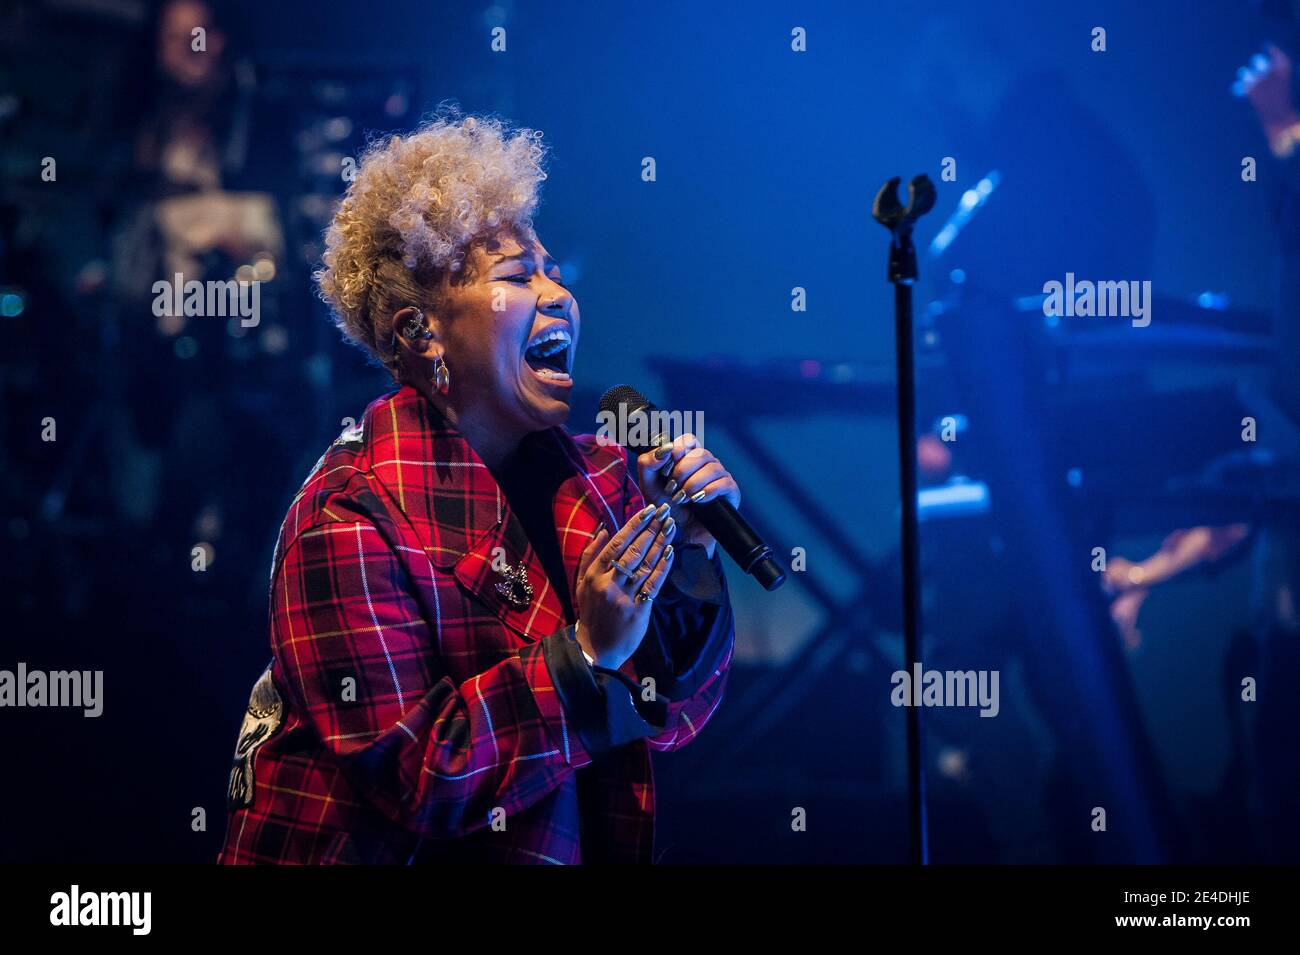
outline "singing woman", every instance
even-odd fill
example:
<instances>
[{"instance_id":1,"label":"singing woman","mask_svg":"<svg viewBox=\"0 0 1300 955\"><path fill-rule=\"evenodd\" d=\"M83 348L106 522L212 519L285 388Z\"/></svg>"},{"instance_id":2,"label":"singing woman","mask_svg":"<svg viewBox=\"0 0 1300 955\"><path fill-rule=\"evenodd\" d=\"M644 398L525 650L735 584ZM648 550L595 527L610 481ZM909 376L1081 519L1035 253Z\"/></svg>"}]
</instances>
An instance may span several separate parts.
<instances>
[{"instance_id":1,"label":"singing woman","mask_svg":"<svg viewBox=\"0 0 1300 955\"><path fill-rule=\"evenodd\" d=\"M231 771L223 863L653 862L655 795L649 754L683 747L702 730L722 698L735 634L727 586L713 538L692 517L689 503L725 498L739 505L740 491L729 471L689 433L631 461L621 447L565 431L580 331L578 304L532 226L547 158L540 132L447 109L415 131L378 141L365 152L328 231L318 285L344 335L390 372L396 389L371 403L358 425L333 442L290 505L273 557L269 625L272 662L253 688Z\"/></svg>"}]
</instances>

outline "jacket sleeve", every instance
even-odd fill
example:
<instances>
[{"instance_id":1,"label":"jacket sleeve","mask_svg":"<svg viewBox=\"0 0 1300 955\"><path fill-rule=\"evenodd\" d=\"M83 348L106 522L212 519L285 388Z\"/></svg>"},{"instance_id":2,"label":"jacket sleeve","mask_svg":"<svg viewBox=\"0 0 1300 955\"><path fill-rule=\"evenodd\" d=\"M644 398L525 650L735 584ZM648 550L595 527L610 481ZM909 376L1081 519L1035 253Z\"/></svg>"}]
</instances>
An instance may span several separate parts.
<instances>
[{"instance_id":1,"label":"jacket sleeve","mask_svg":"<svg viewBox=\"0 0 1300 955\"><path fill-rule=\"evenodd\" d=\"M701 545L678 545L674 565L654 604L647 634L633 657L622 668L633 684L629 690L637 695L638 709L663 728L648 739L649 746L663 752L681 747L696 737L722 701L734 647L734 621L726 578L718 551L710 558ZM629 479L625 520L645 506L639 490Z\"/></svg>"},{"instance_id":2,"label":"jacket sleeve","mask_svg":"<svg viewBox=\"0 0 1300 955\"><path fill-rule=\"evenodd\" d=\"M339 760L348 778L373 805L404 828L430 838L452 838L487 826L496 807L510 815L538 801L601 751L655 731L641 719L627 693L605 693L567 630L516 650L472 678L458 684L448 674L439 653L441 620L437 605L424 607L412 588L412 572L373 521L322 524L301 532L286 549L272 582L272 647L292 709L315 730L323 747Z\"/></svg>"}]
</instances>

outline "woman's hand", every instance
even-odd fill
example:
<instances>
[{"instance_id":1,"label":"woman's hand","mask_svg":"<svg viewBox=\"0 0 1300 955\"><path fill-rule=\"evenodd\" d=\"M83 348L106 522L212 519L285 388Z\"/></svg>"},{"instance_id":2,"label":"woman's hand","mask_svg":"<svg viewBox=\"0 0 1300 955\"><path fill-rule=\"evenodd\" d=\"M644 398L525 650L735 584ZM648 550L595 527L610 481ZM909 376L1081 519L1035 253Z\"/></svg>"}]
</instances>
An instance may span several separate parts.
<instances>
[{"instance_id":1,"label":"woman's hand","mask_svg":"<svg viewBox=\"0 0 1300 955\"><path fill-rule=\"evenodd\" d=\"M1256 56L1249 65L1238 70L1238 82L1245 95L1250 101L1266 131L1272 136L1271 130L1294 120L1297 116L1291 100L1291 86L1292 64L1287 54L1275 45L1269 44L1265 53Z\"/></svg>"},{"instance_id":2,"label":"woman's hand","mask_svg":"<svg viewBox=\"0 0 1300 955\"><path fill-rule=\"evenodd\" d=\"M673 560L672 540L678 529L668 507L650 505L632 517L613 537L604 524L584 549L580 558L576 591L578 623L576 638L581 647L602 667L617 669L636 651L646 633L653 599L658 595Z\"/></svg>"},{"instance_id":3,"label":"woman's hand","mask_svg":"<svg viewBox=\"0 0 1300 955\"><path fill-rule=\"evenodd\" d=\"M1142 635L1137 625L1140 610L1150 591L1145 587L1136 587L1125 591L1111 603L1109 610L1111 617L1120 633L1126 647L1130 651L1138 649L1141 644Z\"/></svg>"},{"instance_id":4,"label":"woman's hand","mask_svg":"<svg viewBox=\"0 0 1300 955\"><path fill-rule=\"evenodd\" d=\"M698 503L723 498L739 508L741 496L738 486L731 474L711 452L704 448L693 434L686 433L675 440L637 458L638 482L644 498L657 504L670 501L679 529L679 540L683 543L703 545L711 558L716 546L715 539L699 522L685 503Z\"/></svg>"}]
</instances>

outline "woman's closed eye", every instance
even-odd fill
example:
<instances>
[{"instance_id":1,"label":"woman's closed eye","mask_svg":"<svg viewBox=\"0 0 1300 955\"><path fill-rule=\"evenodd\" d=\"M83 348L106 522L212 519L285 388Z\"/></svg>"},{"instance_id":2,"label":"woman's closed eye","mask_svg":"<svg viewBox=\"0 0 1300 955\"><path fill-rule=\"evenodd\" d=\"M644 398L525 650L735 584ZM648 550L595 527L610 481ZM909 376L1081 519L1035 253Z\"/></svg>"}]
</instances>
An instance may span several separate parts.
<instances>
[{"instance_id":1,"label":"woman's closed eye","mask_svg":"<svg viewBox=\"0 0 1300 955\"><path fill-rule=\"evenodd\" d=\"M518 284L528 284L533 276L529 273L521 273L516 275L504 276L497 278L501 281L506 281ZM568 288L560 275L547 276L553 282L563 288Z\"/></svg>"}]
</instances>

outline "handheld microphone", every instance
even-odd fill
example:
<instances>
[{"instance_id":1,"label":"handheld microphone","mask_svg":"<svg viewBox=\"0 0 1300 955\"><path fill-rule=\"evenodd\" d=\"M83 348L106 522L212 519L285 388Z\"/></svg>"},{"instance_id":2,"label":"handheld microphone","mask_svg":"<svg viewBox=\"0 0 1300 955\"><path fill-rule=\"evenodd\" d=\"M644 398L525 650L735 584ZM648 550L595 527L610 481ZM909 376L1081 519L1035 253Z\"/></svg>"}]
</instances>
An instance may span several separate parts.
<instances>
[{"instance_id":1,"label":"handheld microphone","mask_svg":"<svg viewBox=\"0 0 1300 955\"><path fill-rule=\"evenodd\" d=\"M746 573L752 575L767 591L775 591L785 580L785 572L773 555L773 551L744 519L729 501L720 498L697 504L686 504L723 549ZM614 421L625 422L639 414L647 417L659 410L646 398L629 385L620 385L607 390L600 402L601 417L612 416ZM638 456L654 449L654 443L634 444L629 441L625 446ZM647 430L647 443L655 439Z\"/></svg>"}]
</instances>

